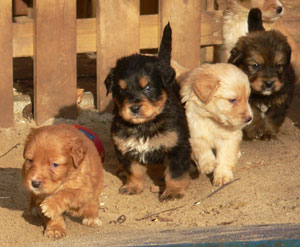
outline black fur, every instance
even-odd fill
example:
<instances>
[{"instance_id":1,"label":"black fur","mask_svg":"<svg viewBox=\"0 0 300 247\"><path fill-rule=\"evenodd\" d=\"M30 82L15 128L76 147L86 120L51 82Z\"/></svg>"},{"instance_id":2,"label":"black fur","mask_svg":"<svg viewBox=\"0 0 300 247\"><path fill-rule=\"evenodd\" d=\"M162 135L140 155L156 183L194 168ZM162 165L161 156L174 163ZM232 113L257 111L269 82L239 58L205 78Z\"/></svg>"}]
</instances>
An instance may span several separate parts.
<instances>
[{"instance_id":1,"label":"black fur","mask_svg":"<svg viewBox=\"0 0 300 247\"><path fill-rule=\"evenodd\" d=\"M170 66L171 52L171 38L172 32L169 24L165 27L158 57L136 54L118 59L115 67L112 68L105 81L106 88L108 93L112 92L113 98L115 102L114 117L111 128L111 133L113 138L118 138L126 142L131 138L138 140L151 140L158 137L161 133L171 133L175 132L177 137L177 141L173 146L164 145L164 141L153 149L147 149L139 150L133 146L129 148L126 152L122 151L119 145L115 143L115 148L119 162L123 165L124 169L130 174L130 169L133 162L137 162L142 165L163 164L166 157L169 159L169 171L172 179L177 179L188 173L190 162L190 154L189 133L184 110L179 97L179 89L176 83L174 83L175 73L174 69ZM139 105L143 100L152 107L163 101L161 111L151 118L137 123L133 120L124 118L120 111L124 104L135 105ZM142 88L139 82L143 78L147 79L147 87ZM125 81L125 89L120 87L119 81Z\"/></svg>"},{"instance_id":2,"label":"black fur","mask_svg":"<svg viewBox=\"0 0 300 247\"><path fill-rule=\"evenodd\" d=\"M250 32L259 31L263 31L265 30L263 26L262 18L262 14L260 10L261 9L255 8L253 9L251 9L248 15L248 31Z\"/></svg>"},{"instance_id":3,"label":"black fur","mask_svg":"<svg viewBox=\"0 0 300 247\"><path fill-rule=\"evenodd\" d=\"M234 64L243 70L248 76L251 88L250 102L254 115L252 123L244 129L245 139L252 139L256 138L268 140L275 137L286 116L290 104L292 100L295 82L295 78L294 71L290 63L291 55L291 49L287 41L286 37L277 31L263 31L260 9L252 9L249 14L248 22L249 28L249 33L245 36L240 38L235 46L232 50L228 62ZM276 89L276 85L282 84L281 88Z\"/></svg>"}]
</instances>

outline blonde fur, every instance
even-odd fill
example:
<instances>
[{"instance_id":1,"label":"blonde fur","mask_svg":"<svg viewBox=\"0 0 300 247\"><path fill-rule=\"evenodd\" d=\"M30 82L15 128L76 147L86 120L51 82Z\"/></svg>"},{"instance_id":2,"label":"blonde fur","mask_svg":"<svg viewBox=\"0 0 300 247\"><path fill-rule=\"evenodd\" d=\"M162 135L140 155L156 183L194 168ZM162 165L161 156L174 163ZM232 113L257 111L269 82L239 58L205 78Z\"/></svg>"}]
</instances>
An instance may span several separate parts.
<instances>
[{"instance_id":1,"label":"blonde fur","mask_svg":"<svg viewBox=\"0 0 300 247\"><path fill-rule=\"evenodd\" d=\"M205 64L197 68L183 74L177 78L181 88L180 93L182 97L182 102L185 103L186 112L190 133L190 141L192 148L192 158L198 167L200 172L208 174L213 173L214 177L213 184L219 186L233 180L233 169L237 161L239 154L239 147L242 137L242 128L252 120L252 112L248 102L250 91L249 82L247 76L238 68L230 64ZM198 87L202 87L204 84L214 79L217 87L210 90L212 94L208 102L201 99L196 91Z\"/></svg>"}]
</instances>

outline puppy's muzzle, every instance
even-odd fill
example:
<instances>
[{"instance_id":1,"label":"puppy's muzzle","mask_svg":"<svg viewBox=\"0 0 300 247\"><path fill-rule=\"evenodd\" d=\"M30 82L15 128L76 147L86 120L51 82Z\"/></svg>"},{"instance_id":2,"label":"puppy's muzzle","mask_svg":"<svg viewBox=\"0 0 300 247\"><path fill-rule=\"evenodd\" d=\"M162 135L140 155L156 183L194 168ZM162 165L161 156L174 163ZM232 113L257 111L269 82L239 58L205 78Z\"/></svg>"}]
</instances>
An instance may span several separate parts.
<instances>
[{"instance_id":1,"label":"puppy's muzzle","mask_svg":"<svg viewBox=\"0 0 300 247\"><path fill-rule=\"evenodd\" d=\"M273 80L264 80L263 83L263 94L269 95L270 94L273 92L275 85L275 81Z\"/></svg>"},{"instance_id":2,"label":"puppy's muzzle","mask_svg":"<svg viewBox=\"0 0 300 247\"><path fill-rule=\"evenodd\" d=\"M31 182L31 186L36 189L40 188L42 184L42 181L38 180L32 180Z\"/></svg>"}]
</instances>

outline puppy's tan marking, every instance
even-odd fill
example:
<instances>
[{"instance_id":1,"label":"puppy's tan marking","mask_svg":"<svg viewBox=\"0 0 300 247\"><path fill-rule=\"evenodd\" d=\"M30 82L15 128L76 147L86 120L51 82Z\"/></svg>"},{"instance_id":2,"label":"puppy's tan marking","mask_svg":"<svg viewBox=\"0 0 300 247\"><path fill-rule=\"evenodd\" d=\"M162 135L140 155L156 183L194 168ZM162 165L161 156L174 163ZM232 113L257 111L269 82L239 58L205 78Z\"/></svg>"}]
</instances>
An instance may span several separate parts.
<instances>
[{"instance_id":1,"label":"puppy's tan marking","mask_svg":"<svg viewBox=\"0 0 300 247\"><path fill-rule=\"evenodd\" d=\"M128 175L127 173L127 177L126 184L124 185L119 189L120 193L125 194L140 194L143 190L144 182L144 178L146 171L146 167L136 162L133 162L130 167L130 171Z\"/></svg>"},{"instance_id":2,"label":"puppy's tan marking","mask_svg":"<svg viewBox=\"0 0 300 247\"><path fill-rule=\"evenodd\" d=\"M120 79L118 83L120 88L125 90L125 88L126 90L128 86L126 82L127 81L121 80Z\"/></svg>"},{"instance_id":3,"label":"puppy's tan marking","mask_svg":"<svg viewBox=\"0 0 300 247\"><path fill-rule=\"evenodd\" d=\"M143 76L143 77L139 79L139 85L142 87L140 88L145 88L147 86L149 82L149 78L147 76Z\"/></svg>"},{"instance_id":4,"label":"puppy's tan marking","mask_svg":"<svg viewBox=\"0 0 300 247\"><path fill-rule=\"evenodd\" d=\"M182 198L184 195L185 190L188 186L190 181L189 179L189 175L187 173L177 178L172 178L170 172L168 168L167 168L165 172L165 178L166 188L160 198L161 201L168 199Z\"/></svg>"},{"instance_id":5,"label":"puppy's tan marking","mask_svg":"<svg viewBox=\"0 0 300 247\"><path fill-rule=\"evenodd\" d=\"M162 94L161 99L155 102L151 102L147 99L144 97L138 104L141 106L139 112L135 113L132 113L130 108L133 104L129 103L127 98L120 107L118 107L119 113L122 117L125 120L135 124L139 124L153 119L163 111L164 106L167 99L167 96L165 91L163 91Z\"/></svg>"}]
</instances>

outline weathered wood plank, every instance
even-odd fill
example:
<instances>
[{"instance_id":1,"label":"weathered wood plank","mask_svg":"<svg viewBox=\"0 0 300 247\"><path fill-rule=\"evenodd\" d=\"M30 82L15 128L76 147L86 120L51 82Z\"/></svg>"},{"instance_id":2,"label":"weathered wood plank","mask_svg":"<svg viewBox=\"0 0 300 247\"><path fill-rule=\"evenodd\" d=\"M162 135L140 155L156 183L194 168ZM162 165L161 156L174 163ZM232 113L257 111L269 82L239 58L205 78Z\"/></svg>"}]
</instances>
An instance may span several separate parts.
<instances>
[{"instance_id":1,"label":"weathered wood plank","mask_svg":"<svg viewBox=\"0 0 300 247\"><path fill-rule=\"evenodd\" d=\"M204 46L214 45L218 45L223 43L223 36L222 27L223 23L222 21L223 11L216 11L209 10L211 11L202 11L201 14L201 45Z\"/></svg>"},{"instance_id":2,"label":"weathered wood plank","mask_svg":"<svg viewBox=\"0 0 300 247\"><path fill-rule=\"evenodd\" d=\"M147 49L158 48L159 42L159 28L158 21L159 23L158 15L146 15L140 17L140 49Z\"/></svg>"},{"instance_id":3,"label":"weathered wood plank","mask_svg":"<svg viewBox=\"0 0 300 247\"><path fill-rule=\"evenodd\" d=\"M198 0L183 1L181 0L159 0L159 15L160 13L159 21L160 29L161 33L166 24L170 22L173 32L172 41L172 58L177 61L182 65L189 68L193 68L200 65L200 49L201 27L201 2Z\"/></svg>"},{"instance_id":4,"label":"weathered wood plank","mask_svg":"<svg viewBox=\"0 0 300 247\"><path fill-rule=\"evenodd\" d=\"M5 128L13 126L13 75L12 52L12 2L8 0L4 1L1 1L0 6L1 11L0 18L0 28L1 32L0 39L0 52L1 56L0 63L0 121L0 126Z\"/></svg>"},{"instance_id":5,"label":"weathered wood plank","mask_svg":"<svg viewBox=\"0 0 300 247\"><path fill-rule=\"evenodd\" d=\"M29 19L25 22L13 23L13 57L20 57L33 56L33 22ZM201 43L203 46L210 45L222 44L222 32L220 27L222 24L222 11L209 11L202 13L201 19ZM87 19L77 19L77 53L96 52L96 18L89 18ZM159 35L158 15L146 15L144 16L140 16L140 49L158 48Z\"/></svg>"},{"instance_id":6,"label":"weathered wood plank","mask_svg":"<svg viewBox=\"0 0 300 247\"><path fill-rule=\"evenodd\" d=\"M74 118L76 115L76 42L76 2L68 0L46 0L42 1L34 0L35 19L34 28L35 28L34 47L34 117L38 124L52 117L57 117Z\"/></svg>"},{"instance_id":7,"label":"weathered wood plank","mask_svg":"<svg viewBox=\"0 0 300 247\"><path fill-rule=\"evenodd\" d=\"M97 105L99 110L102 111L106 109L110 102L110 97L106 97L106 89L104 83L104 81L111 67L115 65L117 59L123 56L139 52L139 7L139 0L130 0L132 1L122 0L115 1L107 0L98 0L97 23Z\"/></svg>"}]
</instances>

